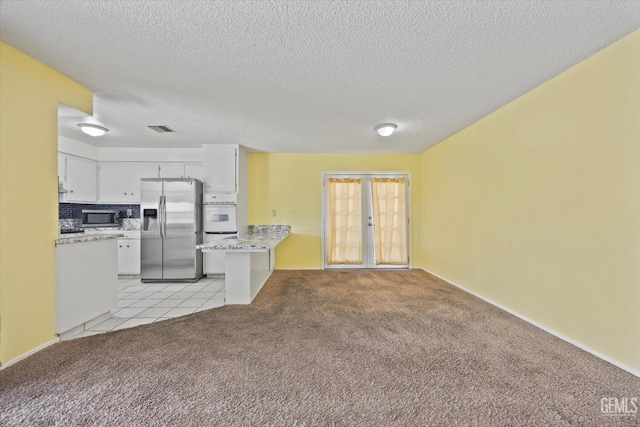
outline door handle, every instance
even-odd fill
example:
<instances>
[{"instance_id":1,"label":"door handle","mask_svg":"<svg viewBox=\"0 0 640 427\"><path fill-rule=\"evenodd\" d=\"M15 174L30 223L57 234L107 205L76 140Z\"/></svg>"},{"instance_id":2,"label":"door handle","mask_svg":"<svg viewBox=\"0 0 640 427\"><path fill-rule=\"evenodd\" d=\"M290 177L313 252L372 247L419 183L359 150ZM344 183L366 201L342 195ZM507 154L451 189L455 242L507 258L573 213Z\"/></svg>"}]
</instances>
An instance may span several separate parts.
<instances>
[{"instance_id":1,"label":"door handle","mask_svg":"<svg viewBox=\"0 0 640 427\"><path fill-rule=\"evenodd\" d=\"M374 224L370 222L370 223L367 224L370 226L376 226Z\"/></svg>"},{"instance_id":2,"label":"door handle","mask_svg":"<svg viewBox=\"0 0 640 427\"><path fill-rule=\"evenodd\" d=\"M166 223L167 219L166 206L166 196L163 195L162 198L162 205L163 219L162 223L163 233L163 238L166 239Z\"/></svg>"},{"instance_id":3,"label":"door handle","mask_svg":"<svg viewBox=\"0 0 640 427\"><path fill-rule=\"evenodd\" d=\"M162 232L164 233L164 237L166 240L167 236L167 196L162 196L162 226L164 229Z\"/></svg>"},{"instance_id":4,"label":"door handle","mask_svg":"<svg viewBox=\"0 0 640 427\"><path fill-rule=\"evenodd\" d=\"M162 194L159 198L158 207L158 229L160 238L162 239L164 238L163 233L164 214L163 211L163 197Z\"/></svg>"}]
</instances>

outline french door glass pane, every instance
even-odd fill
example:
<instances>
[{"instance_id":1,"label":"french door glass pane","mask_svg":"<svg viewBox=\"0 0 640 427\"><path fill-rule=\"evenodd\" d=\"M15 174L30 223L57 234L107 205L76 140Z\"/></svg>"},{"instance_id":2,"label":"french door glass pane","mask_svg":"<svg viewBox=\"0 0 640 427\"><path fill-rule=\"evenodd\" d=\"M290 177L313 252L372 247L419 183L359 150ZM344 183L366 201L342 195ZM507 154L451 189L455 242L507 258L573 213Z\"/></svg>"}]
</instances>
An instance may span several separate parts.
<instances>
[{"instance_id":1,"label":"french door glass pane","mask_svg":"<svg viewBox=\"0 0 640 427\"><path fill-rule=\"evenodd\" d=\"M375 265L408 265L407 239L406 192L406 178L371 178L371 199L373 211Z\"/></svg>"},{"instance_id":2,"label":"french door glass pane","mask_svg":"<svg viewBox=\"0 0 640 427\"><path fill-rule=\"evenodd\" d=\"M328 178L328 196L329 222L327 256L328 264L337 265L362 265L362 255L363 251L362 244L363 237L362 230L363 219L362 214L362 183L360 178Z\"/></svg>"}]
</instances>

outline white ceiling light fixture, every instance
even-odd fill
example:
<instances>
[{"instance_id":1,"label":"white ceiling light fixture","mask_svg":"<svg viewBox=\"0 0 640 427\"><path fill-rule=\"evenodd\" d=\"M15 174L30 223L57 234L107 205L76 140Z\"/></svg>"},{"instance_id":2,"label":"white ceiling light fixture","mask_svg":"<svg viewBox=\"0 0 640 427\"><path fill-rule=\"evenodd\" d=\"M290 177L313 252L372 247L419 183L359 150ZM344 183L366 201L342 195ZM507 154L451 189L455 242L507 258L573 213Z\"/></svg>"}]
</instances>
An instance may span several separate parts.
<instances>
[{"instance_id":1,"label":"white ceiling light fixture","mask_svg":"<svg viewBox=\"0 0 640 427\"><path fill-rule=\"evenodd\" d=\"M109 131L110 130L104 127L92 124L86 123L81 123L77 125L84 133L93 137L103 136L103 135Z\"/></svg>"},{"instance_id":2,"label":"white ceiling light fixture","mask_svg":"<svg viewBox=\"0 0 640 427\"><path fill-rule=\"evenodd\" d=\"M375 127L375 129L378 133L381 136L385 137L389 136L396 130L397 126L396 124L392 123L384 123L386 124L381 124Z\"/></svg>"}]
</instances>

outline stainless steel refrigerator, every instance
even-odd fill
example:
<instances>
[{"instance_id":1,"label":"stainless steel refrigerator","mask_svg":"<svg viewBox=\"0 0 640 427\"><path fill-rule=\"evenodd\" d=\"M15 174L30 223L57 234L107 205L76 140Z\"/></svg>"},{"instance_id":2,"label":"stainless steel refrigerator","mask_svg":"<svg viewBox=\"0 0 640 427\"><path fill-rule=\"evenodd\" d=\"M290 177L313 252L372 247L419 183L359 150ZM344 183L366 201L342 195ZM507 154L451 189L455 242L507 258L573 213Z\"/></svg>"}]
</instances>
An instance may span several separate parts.
<instances>
[{"instance_id":1,"label":"stainless steel refrigerator","mask_svg":"<svg viewBox=\"0 0 640 427\"><path fill-rule=\"evenodd\" d=\"M169 281L195 281L202 277L202 252L196 248L196 244L202 244L202 183L196 179L175 178L155 179L143 178L141 182L141 281L146 282Z\"/></svg>"}]
</instances>

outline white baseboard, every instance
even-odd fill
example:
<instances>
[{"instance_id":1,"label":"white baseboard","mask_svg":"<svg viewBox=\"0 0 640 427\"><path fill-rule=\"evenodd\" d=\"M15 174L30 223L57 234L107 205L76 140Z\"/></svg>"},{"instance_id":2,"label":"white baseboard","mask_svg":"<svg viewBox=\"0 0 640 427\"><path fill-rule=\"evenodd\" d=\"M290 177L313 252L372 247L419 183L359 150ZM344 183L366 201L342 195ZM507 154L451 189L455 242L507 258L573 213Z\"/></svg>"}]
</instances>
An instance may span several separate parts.
<instances>
[{"instance_id":1,"label":"white baseboard","mask_svg":"<svg viewBox=\"0 0 640 427\"><path fill-rule=\"evenodd\" d=\"M42 350L47 347L59 342L59 338L55 338L31 350L4 363L0 366L0 370L4 369L30 356Z\"/></svg>"},{"instance_id":2,"label":"white baseboard","mask_svg":"<svg viewBox=\"0 0 640 427\"><path fill-rule=\"evenodd\" d=\"M628 372L637 377L640 377L640 371L634 369L625 365L598 352L579 342L544 326L524 316L485 297L462 286L424 268L419 268L422 270L484 301L523 320L528 323L577 347L613 365Z\"/></svg>"}]
</instances>

